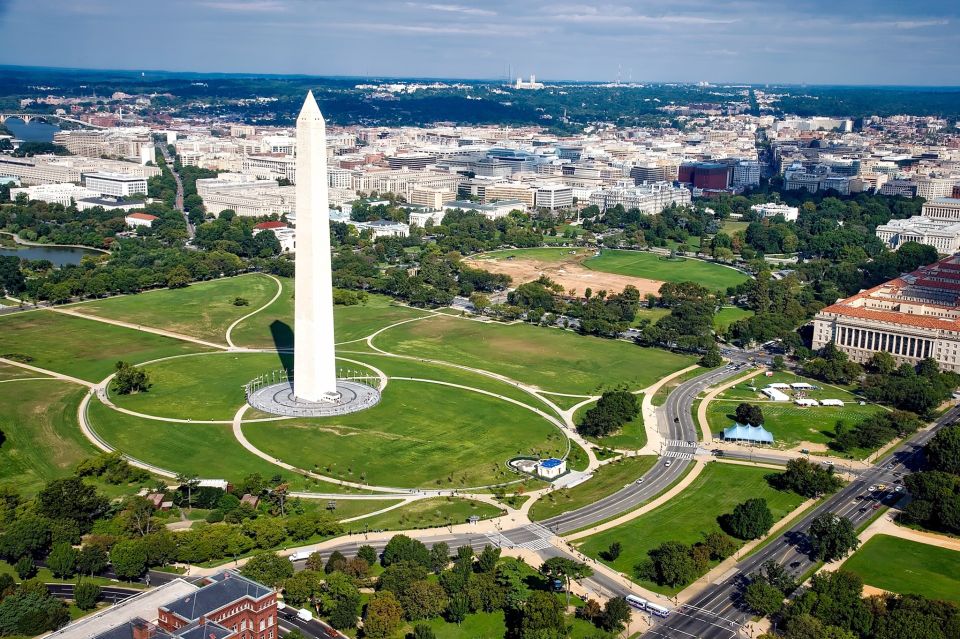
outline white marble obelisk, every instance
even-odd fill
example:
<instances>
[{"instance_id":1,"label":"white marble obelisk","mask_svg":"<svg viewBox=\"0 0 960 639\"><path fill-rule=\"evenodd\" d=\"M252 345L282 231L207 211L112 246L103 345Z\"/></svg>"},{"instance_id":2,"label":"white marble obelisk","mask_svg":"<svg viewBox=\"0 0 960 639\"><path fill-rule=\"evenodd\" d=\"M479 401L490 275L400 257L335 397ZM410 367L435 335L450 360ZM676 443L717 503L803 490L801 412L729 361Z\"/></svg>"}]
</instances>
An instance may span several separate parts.
<instances>
[{"instance_id":1,"label":"white marble obelisk","mask_svg":"<svg viewBox=\"0 0 960 639\"><path fill-rule=\"evenodd\" d=\"M297 120L296 133L296 238L294 395L299 400L310 402L336 401L338 397L334 343L333 298L330 246L328 187L325 123L311 90L307 96Z\"/></svg>"}]
</instances>

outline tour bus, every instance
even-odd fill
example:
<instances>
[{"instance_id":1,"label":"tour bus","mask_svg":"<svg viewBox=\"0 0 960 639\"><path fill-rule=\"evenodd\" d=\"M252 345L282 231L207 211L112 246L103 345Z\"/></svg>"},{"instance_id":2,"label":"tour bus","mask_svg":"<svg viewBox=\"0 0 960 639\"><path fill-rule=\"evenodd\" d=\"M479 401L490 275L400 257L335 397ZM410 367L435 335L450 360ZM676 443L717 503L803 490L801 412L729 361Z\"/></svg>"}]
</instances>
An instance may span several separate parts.
<instances>
[{"instance_id":1,"label":"tour bus","mask_svg":"<svg viewBox=\"0 0 960 639\"><path fill-rule=\"evenodd\" d=\"M648 601L644 599L631 594L628 594L625 598L628 604L633 607L639 610L646 610L648 605Z\"/></svg>"},{"instance_id":2,"label":"tour bus","mask_svg":"<svg viewBox=\"0 0 960 639\"><path fill-rule=\"evenodd\" d=\"M647 602L646 610L656 616L664 618L668 616L670 611L666 608L662 606L652 603Z\"/></svg>"},{"instance_id":3,"label":"tour bus","mask_svg":"<svg viewBox=\"0 0 960 639\"><path fill-rule=\"evenodd\" d=\"M294 553L289 556L289 561L294 562L301 561L306 559L313 553L310 551L299 551Z\"/></svg>"}]
</instances>

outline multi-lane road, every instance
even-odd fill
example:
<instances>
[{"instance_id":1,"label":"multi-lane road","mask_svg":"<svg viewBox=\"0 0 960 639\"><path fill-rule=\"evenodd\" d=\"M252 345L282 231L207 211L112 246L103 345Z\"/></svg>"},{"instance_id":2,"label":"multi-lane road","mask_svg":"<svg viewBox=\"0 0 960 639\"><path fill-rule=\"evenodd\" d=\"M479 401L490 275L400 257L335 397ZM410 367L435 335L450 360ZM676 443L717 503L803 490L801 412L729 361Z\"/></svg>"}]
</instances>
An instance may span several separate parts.
<instances>
[{"instance_id":1,"label":"multi-lane road","mask_svg":"<svg viewBox=\"0 0 960 639\"><path fill-rule=\"evenodd\" d=\"M729 639L740 636L739 629L752 616L741 606L741 592L750 575L769 559L787 567L795 576L804 575L817 564L810 556L806 533L810 524L816 517L828 512L848 518L857 526L864 524L881 506L894 504L901 497L893 488L904 474L918 469L921 461L920 454L924 446L940 427L951 423L960 417L960 407L955 407L943 415L932 428L920 432L899 446L887 460L864 472L841 490L810 511L799 521L759 551L743 560L698 596L674 610L670 617L649 630L644 636L650 638L668 637L672 638ZM868 490L879 485L886 485L885 491Z\"/></svg>"}]
</instances>

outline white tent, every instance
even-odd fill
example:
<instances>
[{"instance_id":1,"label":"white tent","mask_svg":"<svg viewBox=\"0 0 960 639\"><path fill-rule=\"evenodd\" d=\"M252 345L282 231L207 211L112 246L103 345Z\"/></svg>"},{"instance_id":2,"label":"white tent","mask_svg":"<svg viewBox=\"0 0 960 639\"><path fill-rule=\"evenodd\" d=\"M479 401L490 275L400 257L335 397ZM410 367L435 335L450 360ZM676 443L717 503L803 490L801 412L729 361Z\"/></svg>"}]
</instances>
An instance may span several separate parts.
<instances>
[{"instance_id":1,"label":"white tent","mask_svg":"<svg viewBox=\"0 0 960 639\"><path fill-rule=\"evenodd\" d=\"M844 406L844 401L837 399L824 399L819 401L822 406L840 406L840 407Z\"/></svg>"},{"instance_id":2,"label":"white tent","mask_svg":"<svg viewBox=\"0 0 960 639\"><path fill-rule=\"evenodd\" d=\"M790 383L790 387L797 390L809 390L814 388L814 386L808 383L799 382L797 383Z\"/></svg>"},{"instance_id":3,"label":"white tent","mask_svg":"<svg viewBox=\"0 0 960 639\"><path fill-rule=\"evenodd\" d=\"M761 393L768 397L770 399L778 402L783 401L787 401L790 399L786 394L775 388L769 387L761 389Z\"/></svg>"},{"instance_id":4,"label":"white tent","mask_svg":"<svg viewBox=\"0 0 960 639\"><path fill-rule=\"evenodd\" d=\"M794 400L794 403L799 406L804 407L818 406L819 402L816 400L807 398L798 399Z\"/></svg>"}]
</instances>

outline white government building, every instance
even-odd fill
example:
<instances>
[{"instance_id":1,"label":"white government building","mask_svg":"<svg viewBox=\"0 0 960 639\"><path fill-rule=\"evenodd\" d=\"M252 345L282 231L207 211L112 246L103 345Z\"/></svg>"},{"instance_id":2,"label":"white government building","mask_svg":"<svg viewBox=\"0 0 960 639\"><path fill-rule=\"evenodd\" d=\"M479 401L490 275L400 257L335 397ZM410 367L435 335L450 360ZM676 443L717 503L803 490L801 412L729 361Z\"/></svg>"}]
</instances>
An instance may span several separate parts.
<instances>
[{"instance_id":1,"label":"white government building","mask_svg":"<svg viewBox=\"0 0 960 639\"><path fill-rule=\"evenodd\" d=\"M951 254L960 250L960 198L937 198L923 204L921 215L908 218L891 220L887 223L878 226L875 231L877 238L884 242L887 247L895 250L908 241L932 246L941 254Z\"/></svg>"}]
</instances>

